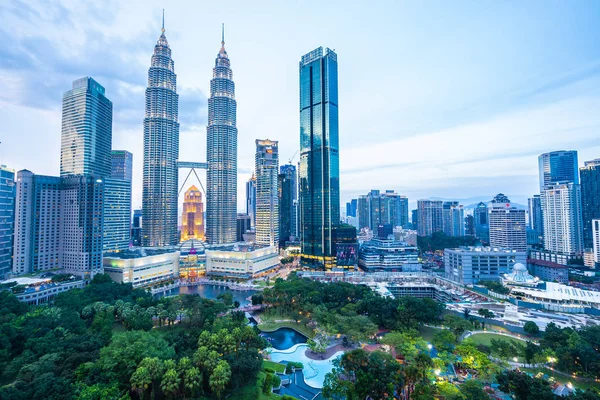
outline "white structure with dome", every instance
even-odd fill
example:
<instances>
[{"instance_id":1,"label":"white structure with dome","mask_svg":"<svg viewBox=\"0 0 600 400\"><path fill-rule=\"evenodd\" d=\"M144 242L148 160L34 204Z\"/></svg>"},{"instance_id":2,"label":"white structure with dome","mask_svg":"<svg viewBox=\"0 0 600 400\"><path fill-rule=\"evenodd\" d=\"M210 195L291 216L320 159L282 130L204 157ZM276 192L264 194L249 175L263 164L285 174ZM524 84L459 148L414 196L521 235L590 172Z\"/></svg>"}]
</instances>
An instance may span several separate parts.
<instances>
[{"instance_id":1,"label":"white structure with dome","mask_svg":"<svg viewBox=\"0 0 600 400\"><path fill-rule=\"evenodd\" d=\"M515 263L512 270L512 273L506 274L501 278L504 285L509 286L515 285L524 286L537 286L539 282L539 279L530 275L525 265L521 263Z\"/></svg>"}]
</instances>

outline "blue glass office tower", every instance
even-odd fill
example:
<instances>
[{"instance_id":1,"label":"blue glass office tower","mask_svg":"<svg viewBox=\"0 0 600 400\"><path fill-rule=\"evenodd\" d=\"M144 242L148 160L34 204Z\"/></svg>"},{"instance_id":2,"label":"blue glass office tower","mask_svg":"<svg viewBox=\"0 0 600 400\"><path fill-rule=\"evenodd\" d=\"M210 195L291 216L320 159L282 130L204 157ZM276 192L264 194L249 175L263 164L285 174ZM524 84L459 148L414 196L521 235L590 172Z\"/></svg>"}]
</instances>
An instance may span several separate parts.
<instances>
[{"instance_id":1,"label":"blue glass office tower","mask_svg":"<svg viewBox=\"0 0 600 400\"><path fill-rule=\"evenodd\" d=\"M232 243L236 241L237 223L237 140L235 86L232 77L232 71L230 67L230 61L224 47L225 42L223 37L220 50L217 56L213 70L213 77L210 83L211 96L208 100L207 153L207 161L208 165L206 194L207 199L206 212L206 238L208 242L213 244Z\"/></svg>"},{"instance_id":2,"label":"blue glass office tower","mask_svg":"<svg viewBox=\"0 0 600 400\"><path fill-rule=\"evenodd\" d=\"M178 168L177 163L179 151L178 95L176 91L176 76L170 48L164 33L164 21L161 34L155 46L148 74L148 86L145 93L144 143L143 178L143 192L142 207L143 213L142 242L143 246L163 246L174 245L179 242L178 227Z\"/></svg>"},{"instance_id":3,"label":"blue glass office tower","mask_svg":"<svg viewBox=\"0 0 600 400\"><path fill-rule=\"evenodd\" d=\"M72 89L64 93L62 107L62 125L60 173L61 177L71 175L93 175L103 177L111 176L112 114L112 102L105 97L105 88L89 76L73 81Z\"/></svg>"},{"instance_id":4,"label":"blue glass office tower","mask_svg":"<svg viewBox=\"0 0 600 400\"><path fill-rule=\"evenodd\" d=\"M14 170L9 169L4 166L0 166L0 279L4 278L6 273L10 272L12 268L13 241L13 237L15 218L15 175Z\"/></svg>"},{"instance_id":5,"label":"blue glass office tower","mask_svg":"<svg viewBox=\"0 0 600 400\"><path fill-rule=\"evenodd\" d=\"M568 151L561 150L542 154L538 157L539 170L540 190L541 193L548 185L558 183L570 183L579 184L577 151L572 150Z\"/></svg>"},{"instance_id":6,"label":"blue glass office tower","mask_svg":"<svg viewBox=\"0 0 600 400\"><path fill-rule=\"evenodd\" d=\"M299 173L301 236L301 261L304 266L315 268L330 268L335 265L335 236L334 231L340 220L339 163L338 91L337 56L335 52L327 48L320 47L303 56L299 64L300 86L300 160Z\"/></svg>"},{"instance_id":7,"label":"blue glass office tower","mask_svg":"<svg viewBox=\"0 0 600 400\"><path fill-rule=\"evenodd\" d=\"M132 163L133 154L124 150L112 150L112 164L111 177L105 179L105 184L103 240L103 251L120 251L127 250L130 244L131 222Z\"/></svg>"},{"instance_id":8,"label":"blue glass office tower","mask_svg":"<svg viewBox=\"0 0 600 400\"><path fill-rule=\"evenodd\" d=\"M598 159L584 162L584 166L580 169L582 209L583 225L583 231L584 249L591 249L593 246L593 237L592 220L596 219L600 219L600 159Z\"/></svg>"}]
</instances>

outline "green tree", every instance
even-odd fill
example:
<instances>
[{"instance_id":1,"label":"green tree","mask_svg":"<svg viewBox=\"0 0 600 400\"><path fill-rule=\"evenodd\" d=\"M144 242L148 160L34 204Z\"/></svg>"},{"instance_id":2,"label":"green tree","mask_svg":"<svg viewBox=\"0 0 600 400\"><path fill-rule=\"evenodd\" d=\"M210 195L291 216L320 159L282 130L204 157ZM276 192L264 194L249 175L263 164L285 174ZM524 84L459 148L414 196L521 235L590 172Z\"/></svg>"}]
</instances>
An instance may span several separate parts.
<instances>
[{"instance_id":1,"label":"green tree","mask_svg":"<svg viewBox=\"0 0 600 400\"><path fill-rule=\"evenodd\" d=\"M169 398L176 398L180 385L181 381L178 372L173 368L169 368L171 369L167 369L162 378L161 384L161 388L164 394Z\"/></svg>"},{"instance_id":2,"label":"green tree","mask_svg":"<svg viewBox=\"0 0 600 400\"><path fill-rule=\"evenodd\" d=\"M543 379L535 378L531 377L527 374L509 370L500 373L497 377L499 387L503 392L511 394L516 400L555 400L555 396L552 392L549 382Z\"/></svg>"},{"instance_id":3,"label":"green tree","mask_svg":"<svg viewBox=\"0 0 600 400\"><path fill-rule=\"evenodd\" d=\"M138 367L132 375L130 379L132 390L138 393L139 397L143 400L145 396L146 391L151 387L152 383L152 378L147 368L143 367Z\"/></svg>"},{"instance_id":4,"label":"green tree","mask_svg":"<svg viewBox=\"0 0 600 400\"><path fill-rule=\"evenodd\" d=\"M467 399L472 400L489 400L489 396L483 389L482 383L475 379L471 379L466 381L459 386L459 390L462 395Z\"/></svg>"},{"instance_id":5,"label":"green tree","mask_svg":"<svg viewBox=\"0 0 600 400\"><path fill-rule=\"evenodd\" d=\"M538 334L540 330L538 326L535 322L531 321L527 321L524 325L523 328L525 332L531 335L536 335Z\"/></svg>"},{"instance_id":6,"label":"green tree","mask_svg":"<svg viewBox=\"0 0 600 400\"><path fill-rule=\"evenodd\" d=\"M200 371L197 367L190 367L183 372L184 394L188 396L193 398L200 389L202 385L202 375Z\"/></svg>"},{"instance_id":7,"label":"green tree","mask_svg":"<svg viewBox=\"0 0 600 400\"><path fill-rule=\"evenodd\" d=\"M218 398L221 398L222 394L229 382L231 377L231 373L229 365L226 361L219 361L219 362L210 376L209 383L210 389L215 393Z\"/></svg>"},{"instance_id":8,"label":"green tree","mask_svg":"<svg viewBox=\"0 0 600 400\"><path fill-rule=\"evenodd\" d=\"M446 400L466 400L465 396L463 395L455 385L446 381L436 383L438 394Z\"/></svg>"},{"instance_id":9,"label":"green tree","mask_svg":"<svg viewBox=\"0 0 600 400\"><path fill-rule=\"evenodd\" d=\"M447 329L443 329L434 333L432 340L432 343L435 347L438 352L443 351L449 352L453 349L456 342L455 336L451 331Z\"/></svg>"}]
</instances>

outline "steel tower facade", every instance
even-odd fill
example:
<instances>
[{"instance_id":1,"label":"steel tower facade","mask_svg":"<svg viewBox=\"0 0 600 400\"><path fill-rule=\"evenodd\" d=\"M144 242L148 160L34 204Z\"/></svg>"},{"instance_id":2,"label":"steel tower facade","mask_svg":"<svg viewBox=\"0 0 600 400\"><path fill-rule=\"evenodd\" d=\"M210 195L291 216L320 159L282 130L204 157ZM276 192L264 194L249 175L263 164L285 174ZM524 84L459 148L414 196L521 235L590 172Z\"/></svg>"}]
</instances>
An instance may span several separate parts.
<instances>
[{"instance_id":1,"label":"steel tower facade","mask_svg":"<svg viewBox=\"0 0 600 400\"><path fill-rule=\"evenodd\" d=\"M176 92L176 76L170 48L166 38L163 18L163 25L162 32L155 46L148 74L148 85L145 96L144 144L143 181L143 213L142 242L144 246L165 246L178 244L178 169L177 164L179 149L178 96Z\"/></svg>"},{"instance_id":2,"label":"steel tower facade","mask_svg":"<svg viewBox=\"0 0 600 400\"><path fill-rule=\"evenodd\" d=\"M207 153L208 169L207 173L206 236L207 241L214 244L231 243L236 241L237 215L237 140L235 86L232 77L232 71L230 67L230 61L224 47L225 42L223 37L221 48L215 62L210 88L211 94L208 100Z\"/></svg>"},{"instance_id":3,"label":"steel tower facade","mask_svg":"<svg viewBox=\"0 0 600 400\"><path fill-rule=\"evenodd\" d=\"M340 220L339 158L338 95L338 66L336 52L320 47L302 57L299 65L300 85L300 155L299 178L301 217L302 265L314 268L329 268L335 265L335 254L334 231Z\"/></svg>"}]
</instances>

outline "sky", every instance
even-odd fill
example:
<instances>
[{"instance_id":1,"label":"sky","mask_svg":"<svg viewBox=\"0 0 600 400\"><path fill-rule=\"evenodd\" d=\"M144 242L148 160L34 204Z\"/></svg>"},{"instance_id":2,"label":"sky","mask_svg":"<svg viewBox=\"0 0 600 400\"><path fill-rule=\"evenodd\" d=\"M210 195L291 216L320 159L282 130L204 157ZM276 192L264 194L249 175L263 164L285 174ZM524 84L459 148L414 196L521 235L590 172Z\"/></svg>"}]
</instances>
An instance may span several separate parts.
<instances>
[{"instance_id":1,"label":"sky","mask_svg":"<svg viewBox=\"0 0 600 400\"><path fill-rule=\"evenodd\" d=\"M256 138L279 140L280 164L298 161L299 135L298 63L302 55L320 46L332 48L338 53L339 83L341 204L372 189L391 189L408 197L412 205L419 198L435 197L462 200L465 205L477 198L491 198L498 192L506 193L514 202L524 203L538 189L537 156L543 152L565 149L579 151L579 163L600 157L600 4L596 1L347 1L198 1L114 1L0 0L2 46L0 55L0 162L16 170L27 168L37 174L55 175L59 173L62 94L80 77L91 76L106 88L106 96L113 101L113 149L126 149L134 154L133 208L141 208L144 95L151 55L160 33L162 11L165 7L165 28L175 64L180 102L180 161L205 161L208 88L221 39L221 23L225 23L225 39L234 77L238 107L238 208L244 212L245 183L252 173ZM180 172L180 185L188 172Z\"/></svg>"}]
</instances>

